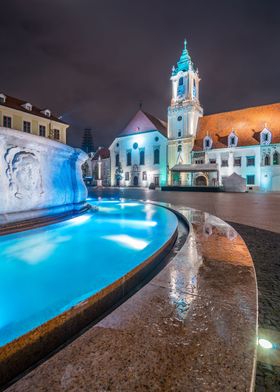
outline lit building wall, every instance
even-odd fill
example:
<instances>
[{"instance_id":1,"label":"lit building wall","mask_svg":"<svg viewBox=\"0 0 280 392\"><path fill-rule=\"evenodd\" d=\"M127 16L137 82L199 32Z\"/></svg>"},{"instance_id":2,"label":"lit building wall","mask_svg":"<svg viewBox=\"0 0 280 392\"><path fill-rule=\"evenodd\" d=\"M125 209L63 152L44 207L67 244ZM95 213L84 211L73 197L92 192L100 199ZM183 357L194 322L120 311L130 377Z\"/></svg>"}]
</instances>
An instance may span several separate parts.
<instances>
[{"instance_id":1,"label":"lit building wall","mask_svg":"<svg viewBox=\"0 0 280 392\"><path fill-rule=\"evenodd\" d=\"M114 186L118 185L116 179L116 173L117 169L116 164L116 156L118 153L122 171L121 177L119 184L121 186L137 186L148 187L151 183L155 183L160 186L166 184L167 176L167 139L159 131L148 132L125 136L116 138L110 147L111 165L111 184ZM159 163L154 163L154 152L157 148L159 151ZM140 164L140 151L144 151L144 164ZM127 153L131 153L131 164L127 166Z\"/></svg>"}]
</instances>

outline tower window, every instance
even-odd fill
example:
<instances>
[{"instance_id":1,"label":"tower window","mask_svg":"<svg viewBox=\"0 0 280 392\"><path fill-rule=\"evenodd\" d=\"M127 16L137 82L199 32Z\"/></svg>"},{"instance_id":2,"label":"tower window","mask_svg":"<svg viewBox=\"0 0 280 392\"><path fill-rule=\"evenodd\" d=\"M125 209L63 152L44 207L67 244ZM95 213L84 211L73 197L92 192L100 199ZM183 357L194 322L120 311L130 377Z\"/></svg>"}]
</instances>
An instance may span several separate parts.
<instances>
[{"instance_id":1,"label":"tower window","mask_svg":"<svg viewBox=\"0 0 280 392\"><path fill-rule=\"evenodd\" d=\"M157 142L159 141L159 137L157 135L155 138L156 143Z\"/></svg>"},{"instance_id":2,"label":"tower window","mask_svg":"<svg viewBox=\"0 0 280 392\"><path fill-rule=\"evenodd\" d=\"M135 149L135 151L138 147L138 143L135 142L133 145L133 149Z\"/></svg>"},{"instance_id":3,"label":"tower window","mask_svg":"<svg viewBox=\"0 0 280 392\"><path fill-rule=\"evenodd\" d=\"M181 137L181 131L178 132L178 137Z\"/></svg>"},{"instance_id":4,"label":"tower window","mask_svg":"<svg viewBox=\"0 0 280 392\"><path fill-rule=\"evenodd\" d=\"M182 116L178 116L177 121L182 121Z\"/></svg>"},{"instance_id":5,"label":"tower window","mask_svg":"<svg viewBox=\"0 0 280 392\"><path fill-rule=\"evenodd\" d=\"M182 152L182 146L180 143L177 148L177 152Z\"/></svg>"},{"instance_id":6,"label":"tower window","mask_svg":"<svg viewBox=\"0 0 280 392\"><path fill-rule=\"evenodd\" d=\"M154 151L154 164L159 164L160 160L160 152L158 148L157 147Z\"/></svg>"},{"instance_id":7,"label":"tower window","mask_svg":"<svg viewBox=\"0 0 280 392\"><path fill-rule=\"evenodd\" d=\"M182 76L179 80L179 84L178 82L179 86L182 86L184 82L184 78Z\"/></svg>"}]
</instances>

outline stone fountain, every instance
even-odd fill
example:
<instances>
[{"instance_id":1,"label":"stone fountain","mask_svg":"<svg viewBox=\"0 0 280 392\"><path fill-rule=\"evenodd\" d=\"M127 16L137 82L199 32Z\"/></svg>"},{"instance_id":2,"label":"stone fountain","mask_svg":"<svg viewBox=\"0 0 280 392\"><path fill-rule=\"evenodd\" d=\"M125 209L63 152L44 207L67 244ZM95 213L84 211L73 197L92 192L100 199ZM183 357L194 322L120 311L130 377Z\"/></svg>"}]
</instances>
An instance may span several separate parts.
<instances>
[{"instance_id":1,"label":"stone fountain","mask_svg":"<svg viewBox=\"0 0 280 392\"><path fill-rule=\"evenodd\" d=\"M52 215L62 214L73 211L78 211L84 208L86 203L87 191L82 178L81 166L88 157L83 151L53 140L15 130L0 127L0 225Z\"/></svg>"}]
</instances>

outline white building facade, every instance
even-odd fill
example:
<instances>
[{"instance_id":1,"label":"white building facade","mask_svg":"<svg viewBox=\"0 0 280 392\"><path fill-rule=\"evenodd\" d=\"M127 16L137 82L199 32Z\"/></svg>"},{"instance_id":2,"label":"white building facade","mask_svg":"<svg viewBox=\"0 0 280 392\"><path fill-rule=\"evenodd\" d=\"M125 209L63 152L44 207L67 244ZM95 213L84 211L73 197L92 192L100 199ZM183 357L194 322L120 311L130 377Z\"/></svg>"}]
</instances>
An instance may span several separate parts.
<instances>
[{"instance_id":1,"label":"white building facade","mask_svg":"<svg viewBox=\"0 0 280 392\"><path fill-rule=\"evenodd\" d=\"M111 165L111 184L114 186L136 186L147 187L153 185L157 187L165 185L167 178L167 148L166 123L163 122L149 114L139 110L119 136L114 141L110 147Z\"/></svg>"},{"instance_id":2,"label":"white building facade","mask_svg":"<svg viewBox=\"0 0 280 392\"><path fill-rule=\"evenodd\" d=\"M198 72L191 60L185 40L183 52L175 68L173 67L171 76L172 90L171 104L168 108L168 124L140 110L110 147L111 163L111 184L115 186L139 186L146 187L152 184L156 186L183 187L222 187L234 177L234 181L239 178L244 184L243 190L280 191L280 104L265 105L256 107L204 116L199 99L199 92L200 80Z\"/></svg>"}]
</instances>

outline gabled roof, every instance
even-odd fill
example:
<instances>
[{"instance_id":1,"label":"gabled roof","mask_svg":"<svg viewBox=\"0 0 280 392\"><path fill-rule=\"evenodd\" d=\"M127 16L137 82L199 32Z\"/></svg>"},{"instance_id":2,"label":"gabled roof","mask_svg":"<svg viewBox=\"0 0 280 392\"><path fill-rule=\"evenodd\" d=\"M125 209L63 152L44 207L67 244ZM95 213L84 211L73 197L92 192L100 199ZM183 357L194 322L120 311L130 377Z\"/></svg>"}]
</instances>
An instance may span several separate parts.
<instances>
[{"instance_id":1,"label":"gabled roof","mask_svg":"<svg viewBox=\"0 0 280 392\"><path fill-rule=\"evenodd\" d=\"M206 135L210 136L213 142L212 149L223 148L228 147L228 137L233 129L238 138L238 142L237 146L243 146L258 145L260 142L260 133L266 126L272 134L272 138L271 143L280 143L280 103L274 103L276 104L265 105L239 110L208 115L199 118L197 134L193 150L203 150L203 140Z\"/></svg>"},{"instance_id":2,"label":"gabled roof","mask_svg":"<svg viewBox=\"0 0 280 392\"><path fill-rule=\"evenodd\" d=\"M45 109L41 109L33 105L32 106L32 110L30 110L26 109L23 105L24 105L30 101L26 101L13 97L12 97L6 94L4 94L6 98L5 102L0 101L0 107L2 106L18 110L22 112L23 112L41 117L46 119L51 120L68 125L68 124L61 120L57 117L52 115L50 116L46 116L41 112Z\"/></svg>"},{"instance_id":3,"label":"gabled roof","mask_svg":"<svg viewBox=\"0 0 280 392\"><path fill-rule=\"evenodd\" d=\"M105 159L110 158L110 150L108 148L104 147L99 147L97 151L95 153L92 159L93 160L98 160L98 159L100 155L101 159Z\"/></svg>"},{"instance_id":4,"label":"gabled roof","mask_svg":"<svg viewBox=\"0 0 280 392\"><path fill-rule=\"evenodd\" d=\"M120 133L120 137L142 133L147 132L158 131L167 137L167 124L163 121L146 112L139 110L135 115L129 122L122 132Z\"/></svg>"}]
</instances>

